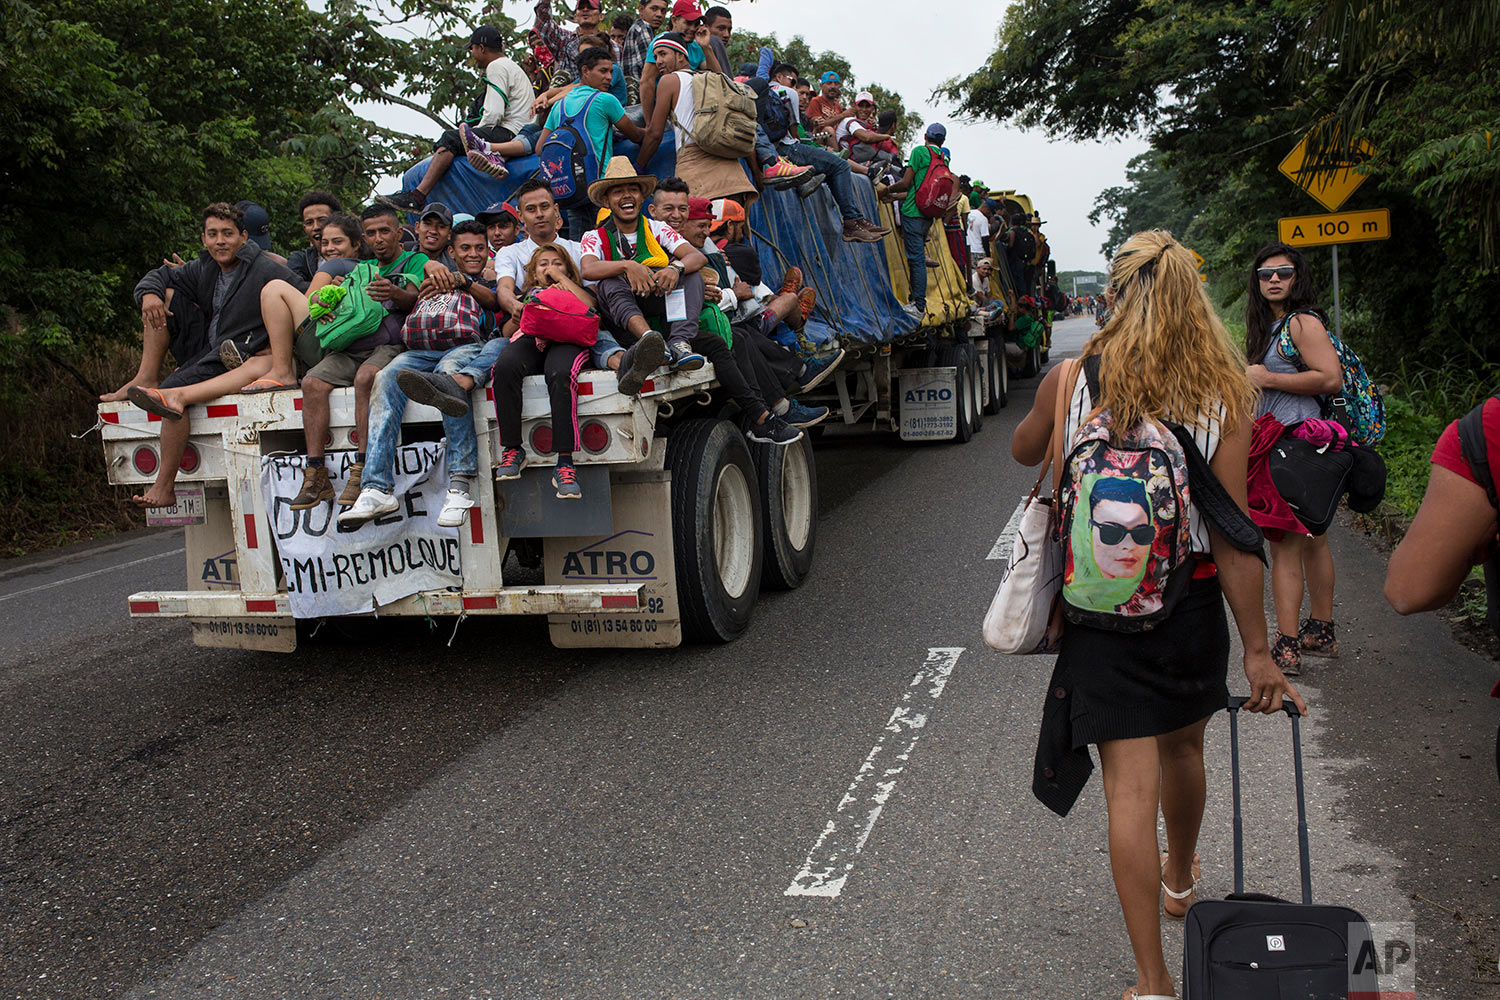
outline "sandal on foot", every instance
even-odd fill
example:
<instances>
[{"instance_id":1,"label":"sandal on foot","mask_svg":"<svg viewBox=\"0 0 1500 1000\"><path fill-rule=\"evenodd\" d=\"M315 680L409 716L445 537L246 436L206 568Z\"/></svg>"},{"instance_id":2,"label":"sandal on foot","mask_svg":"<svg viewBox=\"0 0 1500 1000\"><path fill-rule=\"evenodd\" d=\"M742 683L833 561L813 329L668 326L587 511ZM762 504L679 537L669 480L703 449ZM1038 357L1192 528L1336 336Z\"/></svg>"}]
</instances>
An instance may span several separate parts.
<instances>
[{"instance_id":1,"label":"sandal on foot","mask_svg":"<svg viewBox=\"0 0 1500 1000\"><path fill-rule=\"evenodd\" d=\"M260 378L240 389L240 394L255 394L285 390L298 389L298 383L295 379L287 384L270 378Z\"/></svg>"},{"instance_id":2,"label":"sandal on foot","mask_svg":"<svg viewBox=\"0 0 1500 1000\"><path fill-rule=\"evenodd\" d=\"M1165 896L1162 905L1164 916L1169 920L1180 921L1185 918L1186 910L1191 907L1191 903L1180 913L1175 913L1168 909L1168 899L1180 902L1190 899L1194 895L1197 883L1201 878L1202 870L1201 861L1195 852L1190 870L1192 882L1186 890L1176 891L1170 888L1163 877L1161 886ZM1164 872L1168 857L1168 852L1162 851L1160 857L1161 865Z\"/></svg>"},{"instance_id":3,"label":"sandal on foot","mask_svg":"<svg viewBox=\"0 0 1500 1000\"><path fill-rule=\"evenodd\" d=\"M127 391L127 397L131 403L151 414L158 416L166 420L177 421L183 417L183 412L172 408L166 404L164 396L158 388L134 386Z\"/></svg>"},{"instance_id":4,"label":"sandal on foot","mask_svg":"<svg viewBox=\"0 0 1500 1000\"><path fill-rule=\"evenodd\" d=\"M1132 986L1126 990L1122 996L1122 1000L1181 1000L1175 993L1171 995L1153 994L1143 994L1139 993L1137 987Z\"/></svg>"}]
</instances>

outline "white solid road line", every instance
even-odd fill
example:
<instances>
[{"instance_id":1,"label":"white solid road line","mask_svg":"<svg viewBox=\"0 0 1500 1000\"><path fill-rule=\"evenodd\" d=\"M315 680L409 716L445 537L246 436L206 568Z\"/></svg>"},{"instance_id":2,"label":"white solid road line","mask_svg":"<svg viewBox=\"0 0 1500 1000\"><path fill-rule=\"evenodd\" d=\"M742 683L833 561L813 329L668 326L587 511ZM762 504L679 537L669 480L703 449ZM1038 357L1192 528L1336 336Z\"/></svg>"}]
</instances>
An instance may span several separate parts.
<instances>
[{"instance_id":1,"label":"white solid road line","mask_svg":"<svg viewBox=\"0 0 1500 1000\"><path fill-rule=\"evenodd\" d=\"M9 594L0 595L0 603L41 591L98 576L172 555L179 555L185 552L185 547L179 547L174 549L93 571L56 581L39 585Z\"/></svg>"},{"instance_id":2,"label":"white solid road line","mask_svg":"<svg viewBox=\"0 0 1500 1000\"><path fill-rule=\"evenodd\" d=\"M894 790L898 776L902 773L928 720L931 707L941 695L964 647L932 648L885 725L884 730L838 804L785 895L834 898L839 895L882 810ZM893 734L899 738L899 747L884 768L879 763ZM880 777L871 780L879 767Z\"/></svg>"},{"instance_id":3,"label":"white solid road line","mask_svg":"<svg viewBox=\"0 0 1500 1000\"><path fill-rule=\"evenodd\" d=\"M986 560L1008 560L1010 552L1010 542L1019 523L1026 505L1026 498L1023 498L1018 505L987 556Z\"/></svg>"}]
</instances>

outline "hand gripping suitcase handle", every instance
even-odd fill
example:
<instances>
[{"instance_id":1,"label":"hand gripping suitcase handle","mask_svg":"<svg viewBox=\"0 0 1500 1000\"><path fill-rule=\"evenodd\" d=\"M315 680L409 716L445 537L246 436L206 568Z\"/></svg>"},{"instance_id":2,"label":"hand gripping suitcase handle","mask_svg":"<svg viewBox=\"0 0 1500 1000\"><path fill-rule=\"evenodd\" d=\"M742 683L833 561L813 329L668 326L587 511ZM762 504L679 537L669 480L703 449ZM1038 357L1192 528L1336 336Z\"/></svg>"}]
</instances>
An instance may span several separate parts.
<instances>
[{"instance_id":1,"label":"hand gripping suitcase handle","mask_svg":"<svg viewBox=\"0 0 1500 1000\"><path fill-rule=\"evenodd\" d=\"M1300 730L1300 713L1289 699L1283 702L1283 710L1291 719L1298 822L1298 836L1302 900L1303 904L1311 904L1312 900L1309 841L1306 815L1304 774ZM1230 722L1232 777L1234 860L1234 890L1237 895L1244 893L1243 860L1243 822L1241 803L1237 712L1249 701L1246 697L1230 696L1227 706Z\"/></svg>"}]
</instances>

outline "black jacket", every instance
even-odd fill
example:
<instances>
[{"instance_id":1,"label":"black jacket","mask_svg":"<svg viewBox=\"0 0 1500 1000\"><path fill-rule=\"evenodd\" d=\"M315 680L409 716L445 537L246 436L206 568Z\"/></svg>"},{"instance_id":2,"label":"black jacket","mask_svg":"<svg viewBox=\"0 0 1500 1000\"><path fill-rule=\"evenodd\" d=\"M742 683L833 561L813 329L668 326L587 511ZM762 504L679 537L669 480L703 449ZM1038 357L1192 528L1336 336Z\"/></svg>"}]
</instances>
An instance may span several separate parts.
<instances>
[{"instance_id":1,"label":"black jacket","mask_svg":"<svg viewBox=\"0 0 1500 1000\"><path fill-rule=\"evenodd\" d=\"M1036 798L1059 816L1066 816L1087 784L1094 765L1087 747L1073 749L1072 740L1070 680L1059 656L1053 670L1044 704L1034 764L1032 791Z\"/></svg>"},{"instance_id":2,"label":"black jacket","mask_svg":"<svg viewBox=\"0 0 1500 1000\"><path fill-rule=\"evenodd\" d=\"M300 289L305 292L313 277L322 261L320 252L311 247L307 247L288 255L287 260L287 265L300 281Z\"/></svg>"},{"instance_id":3,"label":"black jacket","mask_svg":"<svg viewBox=\"0 0 1500 1000\"><path fill-rule=\"evenodd\" d=\"M269 257L254 243L248 241L236 254L241 263L234 268L229 286L224 297L212 347L216 347L227 339L245 339L264 328L260 307L260 292L271 280L280 279L296 286L296 278L288 268ZM206 325L213 320L214 290L221 269L205 249L197 259L178 267L161 266L147 273L135 286L134 297L138 306L147 293L164 297L168 288L173 289L176 297L184 298L201 310Z\"/></svg>"}]
</instances>

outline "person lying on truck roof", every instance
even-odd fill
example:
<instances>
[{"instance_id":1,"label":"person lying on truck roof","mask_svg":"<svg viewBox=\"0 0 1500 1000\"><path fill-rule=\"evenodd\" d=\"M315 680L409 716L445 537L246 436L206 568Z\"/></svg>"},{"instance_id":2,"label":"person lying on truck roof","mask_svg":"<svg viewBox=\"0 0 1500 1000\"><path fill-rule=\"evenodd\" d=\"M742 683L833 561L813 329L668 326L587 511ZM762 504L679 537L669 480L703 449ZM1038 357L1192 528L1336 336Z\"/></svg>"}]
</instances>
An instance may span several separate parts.
<instances>
[{"instance_id":1,"label":"person lying on truck roof","mask_svg":"<svg viewBox=\"0 0 1500 1000\"><path fill-rule=\"evenodd\" d=\"M642 215L643 201L655 190L656 180L652 175L638 175L627 157L614 157L602 177L588 187L590 201L611 213L603 225L582 235L582 277L596 284L595 291L603 323L626 347L637 342L651 329L647 315L666 321L668 359L674 371L692 371L702 367L705 359L690 346L698 333L698 318L703 308L703 255L686 242L673 228Z\"/></svg>"},{"instance_id":2,"label":"person lying on truck roof","mask_svg":"<svg viewBox=\"0 0 1500 1000\"><path fill-rule=\"evenodd\" d=\"M307 246L287 256L287 267L305 284L311 281L322 259L321 248L321 233L324 225L330 217L342 211L341 201L334 195L324 191L309 191L300 198L298 208L304 233L308 242Z\"/></svg>"},{"instance_id":3,"label":"person lying on truck roof","mask_svg":"<svg viewBox=\"0 0 1500 1000\"><path fill-rule=\"evenodd\" d=\"M135 288L145 327L142 364L136 377L119 392L137 406L161 418L161 465L152 487L131 499L142 507L166 507L175 503L175 478L190 434L187 407L255 384L264 390L296 387L296 378L290 351L291 324L279 288L300 299L292 284L294 275L249 239L239 210L227 203L212 203L203 210L202 256L181 266L167 263L145 275ZM223 362L220 348L231 343L246 356L246 362L232 369ZM156 378L169 345L181 365L158 383ZM285 324L285 350L271 351L269 329ZM177 327L175 340L168 333L167 320L173 313L195 320Z\"/></svg>"},{"instance_id":4,"label":"person lying on truck roof","mask_svg":"<svg viewBox=\"0 0 1500 1000\"><path fill-rule=\"evenodd\" d=\"M378 201L404 211L415 212L423 206L430 191L446 174L455 158L476 152L484 170L499 178L507 175L502 156L488 144L505 144L516 140L522 129L530 121L533 97L531 81L522 69L504 53L506 38L498 28L484 24L474 30L469 41L469 54L482 75L468 114L457 129L444 131L437 140L425 174L414 190L379 196Z\"/></svg>"},{"instance_id":5,"label":"person lying on truck roof","mask_svg":"<svg viewBox=\"0 0 1500 1000\"><path fill-rule=\"evenodd\" d=\"M627 86L628 98L627 105L640 104L640 80L650 52L650 42L660 30L666 19L670 0L643 0L637 6L637 15L620 47L620 59Z\"/></svg>"},{"instance_id":6,"label":"person lying on truck roof","mask_svg":"<svg viewBox=\"0 0 1500 1000\"><path fill-rule=\"evenodd\" d=\"M682 68L694 71L704 68L723 73L728 68L718 63L716 55L709 41L710 35L704 21L702 8L693 0L675 0L671 8L670 18L665 31L653 36L647 49L646 60L641 72L639 94L642 107L649 121L651 107L655 107L655 92L663 70L657 62L656 47L661 38L669 35L675 38L684 46L686 64Z\"/></svg>"},{"instance_id":7,"label":"person lying on truck roof","mask_svg":"<svg viewBox=\"0 0 1500 1000\"><path fill-rule=\"evenodd\" d=\"M399 332L405 349L376 373L370 391L368 410L369 434L358 496L338 517L340 527L352 527L397 509L400 503L394 495L395 460L407 398L437 407L443 415L449 484L438 520L444 526L460 525L473 505L473 481L477 473L477 438L466 397L461 408L450 405L446 397L425 392L430 387L418 374L468 374L474 387L482 387L508 342L498 332L495 313L500 303L492 287L481 278L488 255L484 227L475 219L454 226L454 267L427 271L417 292L418 303L407 316Z\"/></svg>"},{"instance_id":8,"label":"person lying on truck roof","mask_svg":"<svg viewBox=\"0 0 1500 1000\"><path fill-rule=\"evenodd\" d=\"M291 505L295 509L307 509L334 499L329 477L312 473L325 467L325 445L331 420L330 397L334 387L355 387L355 430L356 451L345 488L335 501L341 507L353 506L359 494L369 432L370 398L376 375L405 349L401 333L407 315L417 301L419 286L426 276L447 270L421 253L403 249L398 211L388 205L376 204L361 213L362 233L380 273L365 289L369 298L381 303L385 312L377 329L338 351L327 351L303 378L303 424L308 456L303 487Z\"/></svg>"},{"instance_id":9,"label":"person lying on truck roof","mask_svg":"<svg viewBox=\"0 0 1500 1000\"><path fill-rule=\"evenodd\" d=\"M687 69L689 58L685 39L680 35L669 33L654 40L653 51L661 74L654 91L654 103L646 108L648 125L636 161L638 171L644 171L659 147L668 123L674 129L677 173L699 196L709 198L741 196L747 205L759 195L738 158L726 158L709 153L693 139L694 97L693 75Z\"/></svg>"}]
</instances>

